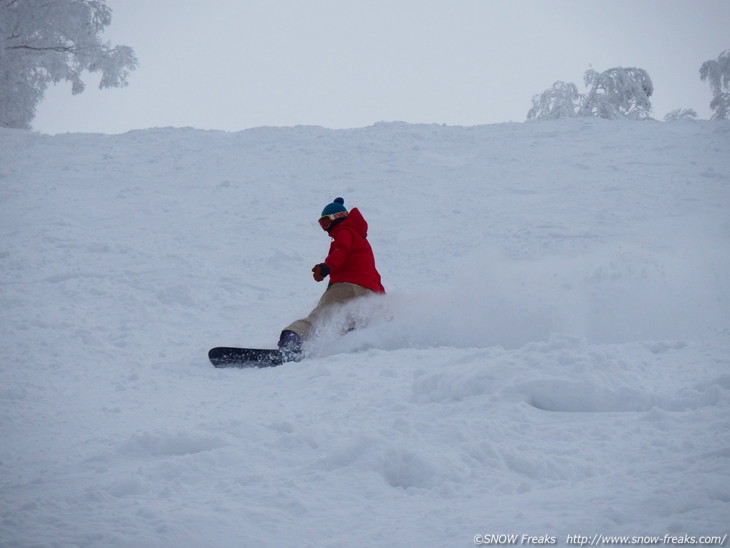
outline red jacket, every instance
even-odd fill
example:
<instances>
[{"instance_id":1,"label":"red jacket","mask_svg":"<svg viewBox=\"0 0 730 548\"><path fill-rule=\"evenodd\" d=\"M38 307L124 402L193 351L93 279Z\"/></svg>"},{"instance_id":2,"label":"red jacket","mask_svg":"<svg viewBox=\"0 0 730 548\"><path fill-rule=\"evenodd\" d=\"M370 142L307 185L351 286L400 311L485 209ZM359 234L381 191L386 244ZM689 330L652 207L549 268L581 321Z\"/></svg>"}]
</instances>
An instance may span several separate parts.
<instances>
[{"instance_id":1,"label":"red jacket","mask_svg":"<svg viewBox=\"0 0 730 548\"><path fill-rule=\"evenodd\" d=\"M333 227L329 233L333 240L330 246L329 253L324 262L330 269L330 283L349 282L372 290L378 293L385 293L380 276L375 266L374 256L370 245L366 238L368 225L357 208L353 208L345 219Z\"/></svg>"}]
</instances>

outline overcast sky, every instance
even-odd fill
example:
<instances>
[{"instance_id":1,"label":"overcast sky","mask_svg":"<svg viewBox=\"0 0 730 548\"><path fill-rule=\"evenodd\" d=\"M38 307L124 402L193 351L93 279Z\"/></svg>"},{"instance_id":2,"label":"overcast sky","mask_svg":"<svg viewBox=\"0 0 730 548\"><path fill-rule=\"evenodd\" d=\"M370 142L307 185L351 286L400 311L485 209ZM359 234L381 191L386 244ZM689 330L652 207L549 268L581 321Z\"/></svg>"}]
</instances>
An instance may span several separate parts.
<instances>
[{"instance_id":1,"label":"overcast sky","mask_svg":"<svg viewBox=\"0 0 730 548\"><path fill-rule=\"evenodd\" d=\"M653 114L658 120L674 108L694 108L702 119L710 118L711 88L699 79L699 65L730 48L730 0L130 0L107 0L114 17L103 39L133 47L140 63L126 88L98 90L98 76L85 74L86 92L73 97L67 82L49 89L33 123L33 129L46 133L85 132L121 133L133 129L174 126L235 131L258 126L318 125L333 128L363 127L381 121L475 125L525 120L531 98L559 80L575 83L584 93L583 72L591 66L599 72L615 66L638 67L647 70L654 83Z\"/></svg>"}]
</instances>

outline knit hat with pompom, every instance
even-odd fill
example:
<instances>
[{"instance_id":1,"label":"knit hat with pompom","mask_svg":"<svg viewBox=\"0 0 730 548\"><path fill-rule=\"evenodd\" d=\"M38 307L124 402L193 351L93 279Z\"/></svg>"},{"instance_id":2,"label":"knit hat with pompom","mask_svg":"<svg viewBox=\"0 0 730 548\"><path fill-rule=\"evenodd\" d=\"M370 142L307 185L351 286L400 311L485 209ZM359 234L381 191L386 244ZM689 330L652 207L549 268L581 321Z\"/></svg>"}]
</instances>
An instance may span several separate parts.
<instances>
[{"instance_id":1,"label":"knit hat with pompom","mask_svg":"<svg viewBox=\"0 0 730 548\"><path fill-rule=\"evenodd\" d=\"M331 203L325 206L322 212L322 216L330 215L343 212L347 213L347 210L344 206L344 200L342 197L338 197Z\"/></svg>"}]
</instances>

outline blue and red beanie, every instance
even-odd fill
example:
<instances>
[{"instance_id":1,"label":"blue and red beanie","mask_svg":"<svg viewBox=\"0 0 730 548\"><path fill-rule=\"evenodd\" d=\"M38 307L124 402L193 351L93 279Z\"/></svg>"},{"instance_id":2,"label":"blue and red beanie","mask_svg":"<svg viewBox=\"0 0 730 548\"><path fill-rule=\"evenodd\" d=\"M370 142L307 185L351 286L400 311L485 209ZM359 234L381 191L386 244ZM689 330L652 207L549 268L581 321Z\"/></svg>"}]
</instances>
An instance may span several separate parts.
<instances>
[{"instance_id":1,"label":"blue and red beanie","mask_svg":"<svg viewBox=\"0 0 730 548\"><path fill-rule=\"evenodd\" d=\"M330 215L339 213L343 212L347 213L347 210L344 206L344 200L342 197L338 197L331 203L325 206L322 212L322 216Z\"/></svg>"}]
</instances>

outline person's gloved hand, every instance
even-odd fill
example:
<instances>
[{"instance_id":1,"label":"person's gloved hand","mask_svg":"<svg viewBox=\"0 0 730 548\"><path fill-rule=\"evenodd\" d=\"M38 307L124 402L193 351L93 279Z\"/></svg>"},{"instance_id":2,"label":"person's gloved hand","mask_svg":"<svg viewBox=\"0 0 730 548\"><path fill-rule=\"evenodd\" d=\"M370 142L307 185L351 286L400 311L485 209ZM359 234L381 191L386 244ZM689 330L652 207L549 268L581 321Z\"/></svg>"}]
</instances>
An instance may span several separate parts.
<instances>
[{"instance_id":1,"label":"person's gloved hand","mask_svg":"<svg viewBox=\"0 0 730 548\"><path fill-rule=\"evenodd\" d=\"M321 263L315 266L314 266L312 270L315 281L320 282L324 280L324 278L330 274L330 269L325 263Z\"/></svg>"}]
</instances>

